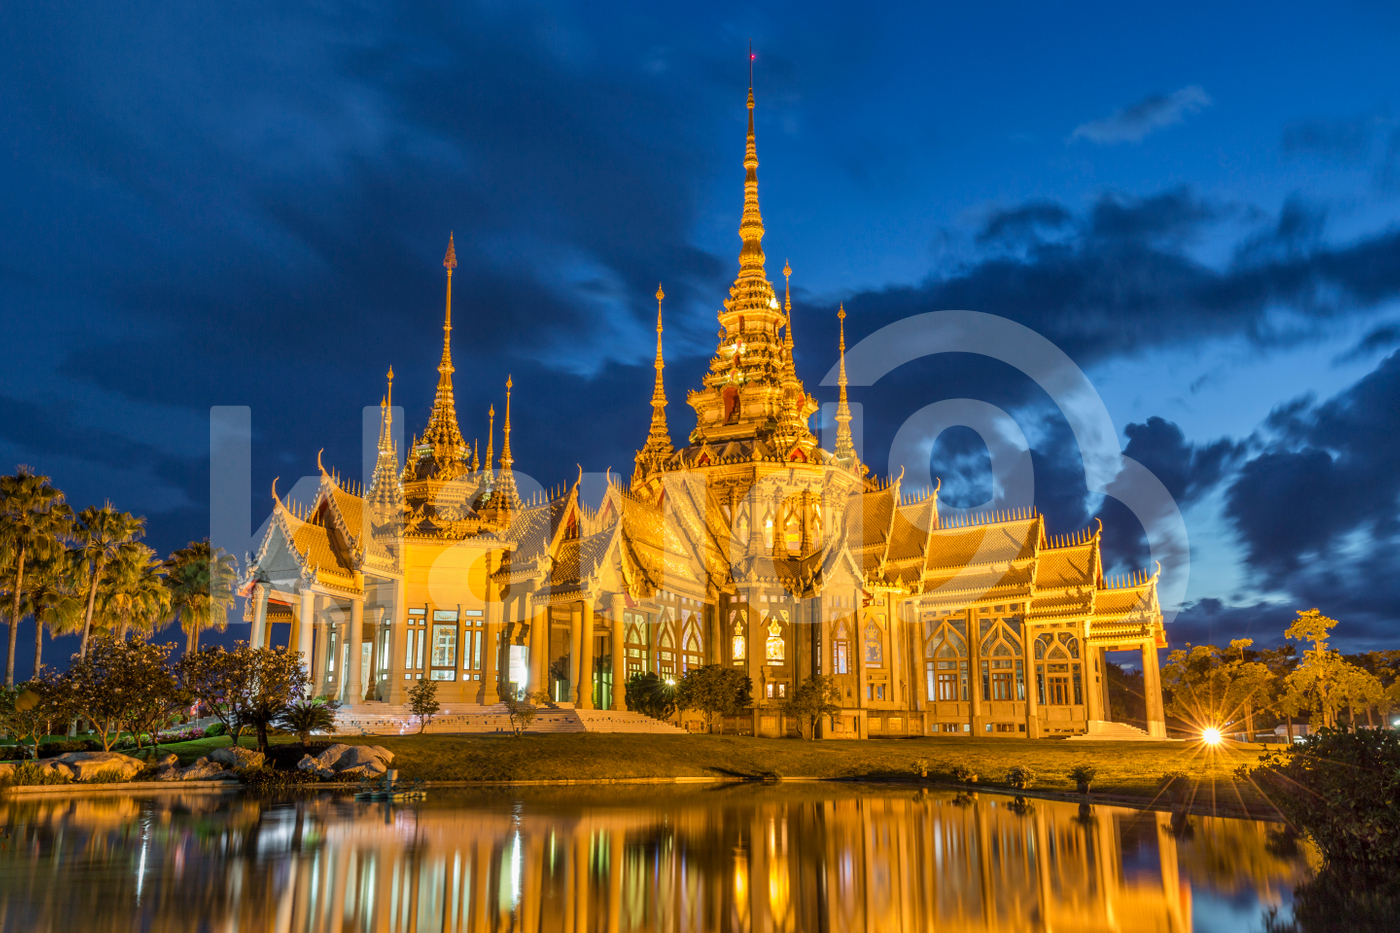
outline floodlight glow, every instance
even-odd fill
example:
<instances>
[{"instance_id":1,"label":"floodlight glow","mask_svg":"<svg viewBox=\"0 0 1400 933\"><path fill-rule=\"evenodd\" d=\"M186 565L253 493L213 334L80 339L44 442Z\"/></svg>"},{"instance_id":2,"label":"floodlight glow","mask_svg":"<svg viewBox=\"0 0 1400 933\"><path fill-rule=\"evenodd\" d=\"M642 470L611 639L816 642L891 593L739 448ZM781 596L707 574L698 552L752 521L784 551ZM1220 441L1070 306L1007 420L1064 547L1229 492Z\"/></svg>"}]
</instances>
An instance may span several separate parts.
<instances>
[{"instance_id":1,"label":"floodlight glow","mask_svg":"<svg viewBox=\"0 0 1400 933\"><path fill-rule=\"evenodd\" d=\"M1209 727L1203 730L1202 739L1205 744L1212 745L1219 745L1223 742L1223 737L1219 729L1214 727Z\"/></svg>"}]
</instances>

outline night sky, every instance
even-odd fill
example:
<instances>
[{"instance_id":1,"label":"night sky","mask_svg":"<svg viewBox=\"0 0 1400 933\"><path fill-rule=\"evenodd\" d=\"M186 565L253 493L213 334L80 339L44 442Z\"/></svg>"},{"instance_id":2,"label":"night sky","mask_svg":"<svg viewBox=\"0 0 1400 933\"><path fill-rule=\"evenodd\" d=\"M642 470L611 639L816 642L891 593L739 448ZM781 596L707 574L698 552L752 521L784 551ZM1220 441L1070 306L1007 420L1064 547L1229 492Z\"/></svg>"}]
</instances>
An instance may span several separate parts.
<instances>
[{"instance_id":1,"label":"night sky","mask_svg":"<svg viewBox=\"0 0 1400 933\"><path fill-rule=\"evenodd\" d=\"M849 343L912 313L961 308L1004 316L1045 334L1084 368L1104 398L1127 453L1157 472L1185 513L1193 554L1187 604L1168 632L1174 644L1248 636L1274 644L1295 609L1316 606L1342 621L1337 641L1346 651L1394 646L1400 592L1400 70L1394 68L1400 17L1389 5L1177 5L1152 11L1084 4L967 9L968 5L323 4L295 13L285 4L50 4L8 4L0 14L0 309L5 327L0 467L24 463L52 476L77 508L105 500L149 518L149 542L163 553L209 533L209 407L252 407L254 503L261 521L274 475L284 490L314 472L317 449L346 475L360 475L362 406L378 406L390 364L410 433L427 422L441 344L445 243L456 233L454 360L462 433L485 443L486 409L515 377L515 467L547 486L571 483L578 469L628 473L649 426L656 282L666 288L666 379L673 439L682 444L695 419L684 401L715 349L716 313L737 268L749 38L754 42L760 191L770 280L791 260L799 372L814 395L836 355L836 304L845 302ZM984 357L949 353L908 364L851 398L865 406L865 460L884 474L893 433L913 411L941 398L980 398L1012 412L1035 448L1037 502L1056 534L1077 531L1101 515L1114 570L1147 565L1143 530L1119 504L1087 494L1078 450L1064 420L1029 379ZM930 447L945 502L968 508L992 495L986 447L969 429L950 429Z\"/></svg>"}]
</instances>

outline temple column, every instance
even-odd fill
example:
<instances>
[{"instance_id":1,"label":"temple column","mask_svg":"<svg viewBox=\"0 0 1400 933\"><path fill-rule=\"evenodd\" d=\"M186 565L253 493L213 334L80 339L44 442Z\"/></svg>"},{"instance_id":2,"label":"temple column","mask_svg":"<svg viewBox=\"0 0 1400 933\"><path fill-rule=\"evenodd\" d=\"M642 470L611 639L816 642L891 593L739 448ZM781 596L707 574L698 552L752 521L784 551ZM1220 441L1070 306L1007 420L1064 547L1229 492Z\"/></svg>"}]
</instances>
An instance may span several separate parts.
<instances>
[{"instance_id":1,"label":"temple column","mask_svg":"<svg viewBox=\"0 0 1400 933\"><path fill-rule=\"evenodd\" d=\"M268 591L261 583L254 587L253 600L253 614L252 625L248 644L252 649L262 645L265 637Z\"/></svg>"},{"instance_id":2,"label":"temple column","mask_svg":"<svg viewBox=\"0 0 1400 933\"><path fill-rule=\"evenodd\" d=\"M1086 719L1090 721L1101 721L1107 718L1103 706L1102 680L1107 673L1103 668L1101 649L1089 648L1083 653L1084 661ZM1087 637L1082 640L1087 647L1088 642Z\"/></svg>"},{"instance_id":3,"label":"temple column","mask_svg":"<svg viewBox=\"0 0 1400 933\"><path fill-rule=\"evenodd\" d=\"M586 597L580 601L580 631L578 659L579 678L575 688L577 696L576 703L580 709L594 709L594 611L591 599Z\"/></svg>"},{"instance_id":4,"label":"temple column","mask_svg":"<svg viewBox=\"0 0 1400 933\"><path fill-rule=\"evenodd\" d=\"M1150 736L1166 738L1165 716L1155 635L1150 635L1142 644L1142 651L1144 682L1144 693L1146 701L1147 731Z\"/></svg>"},{"instance_id":5,"label":"temple column","mask_svg":"<svg viewBox=\"0 0 1400 933\"><path fill-rule=\"evenodd\" d=\"M1031 629L1023 624L1022 633L1025 673L1027 737L1032 739L1041 737L1039 714L1039 699L1037 675L1037 664L1034 654L1034 636Z\"/></svg>"},{"instance_id":6,"label":"temple column","mask_svg":"<svg viewBox=\"0 0 1400 933\"><path fill-rule=\"evenodd\" d=\"M1104 721L1112 720L1112 705L1110 695L1109 674L1106 648L1099 648L1097 652L1098 663L1101 671L1101 706Z\"/></svg>"},{"instance_id":7,"label":"temple column","mask_svg":"<svg viewBox=\"0 0 1400 933\"><path fill-rule=\"evenodd\" d=\"M890 697L894 709L899 710L904 708L904 677L901 670L905 667L906 654L900 632L902 621L899 617L899 607L892 593L886 595L885 611L889 626L889 643L891 655L889 665L891 682L890 687Z\"/></svg>"},{"instance_id":8,"label":"temple column","mask_svg":"<svg viewBox=\"0 0 1400 933\"><path fill-rule=\"evenodd\" d=\"M483 705L492 705L500 701L500 686L501 624L503 607L499 585L493 580L494 567L488 554L487 565L487 575L484 644L485 662L483 666Z\"/></svg>"},{"instance_id":9,"label":"temple column","mask_svg":"<svg viewBox=\"0 0 1400 933\"><path fill-rule=\"evenodd\" d=\"M984 729L982 717L981 631L974 612L968 611L965 613L967 620L968 646L970 718L973 736L982 736ZM1029 655L1033 663L1033 651Z\"/></svg>"},{"instance_id":10,"label":"temple column","mask_svg":"<svg viewBox=\"0 0 1400 933\"><path fill-rule=\"evenodd\" d=\"M300 610L296 619L296 650L300 652L303 669L314 676L313 661L313 628L315 621L316 595L307 587L300 592ZM308 683L308 691L312 685Z\"/></svg>"},{"instance_id":11,"label":"temple column","mask_svg":"<svg viewBox=\"0 0 1400 933\"><path fill-rule=\"evenodd\" d=\"M395 579L393 587L394 600L384 637L389 657L382 673L389 675L381 681L381 699L392 704L404 703L406 692L402 675L406 667L404 662L407 632L406 584L404 578Z\"/></svg>"},{"instance_id":12,"label":"temple column","mask_svg":"<svg viewBox=\"0 0 1400 933\"><path fill-rule=\"evenodd\" d=\"M330 649L330 635L334 627L328 617L332 611L328 605L325 609L326 618L317 617L312 655L313 661L312 688L311 696L317 697L326 695L328 687L327 683L329 662L333 658Z\"/></svg>"},{"instance_id":13,"label":"temple column","mask_svg":"<svg viewBox=\"0 0 1400 933\"><path fill-rule=\"evenodd\" d=\"M625 594L617 593L610 596L610 607L612 642L612 702L611 709L615 711L626 711L625 692L626 671L625 666L625 626L623 620L623 613L625 605Z\"/></svg>"},{"instance_id":14,"label":"temple column","mask_svg":"<svg viewBox=\"0 0 1400 933\"><path fill-rule=\"evenodd\" d=\"M574 701L577 707L581 684L582 624L581 618L582 612L581 603L575 603L570 608L570 643L569 686L567 699Z\"/></svg>"},{"instance_id":15,"label":"temple column","mask_svg":"<svg viewBox=\"0 0 1400 933\"><path fill-rule=\"evenodd\" d=\"M340 695L344 703L357 705L363 702L365 691L362 681L362 647L364 598L351 599L350 610L350 620L345 636L345 641L348 648L348 662L342 675L342 681Z\"/></svg>"},{"instance_id":16,"label":"temple column","mask_svg":"<svg viewBox=\"0 0 1400 933\"><path fill-rule=\"evenodd\" d=\"M540 672L539 661L543 651L539 646L543 633L537 617L532 595L528 592L521 595L518 599L521 621L529 627L525 634L528 655L528 661L525 676L527 682L523 685L527 692L533 693L545 689Z\"/></svg>"},{"instance_id":17,"label":"temple column","mask_svg":"<svg viewBox=\"0 0 1400 933\"><path fill-rule=\"evenodd\" d=\"M753 698L751 735L760 736L760 711L766 702L766 689L764 664L766 651L766 635L761 617L763 613L756 607L761 604L755 601L756 592L751 590L746 593L746 623L745 627L746 649L746 672L753 687ZM776 546L781 529L775 518L774 541Z\"/></svg>"}]
</instances>

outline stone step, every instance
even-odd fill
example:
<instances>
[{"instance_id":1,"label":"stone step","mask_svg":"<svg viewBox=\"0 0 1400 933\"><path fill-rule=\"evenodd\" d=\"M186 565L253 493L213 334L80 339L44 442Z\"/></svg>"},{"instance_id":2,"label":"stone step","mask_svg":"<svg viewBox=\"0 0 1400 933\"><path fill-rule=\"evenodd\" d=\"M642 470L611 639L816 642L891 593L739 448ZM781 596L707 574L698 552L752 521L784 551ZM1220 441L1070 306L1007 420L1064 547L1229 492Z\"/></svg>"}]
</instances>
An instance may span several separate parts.
<instances>
[{"instance_id":1,"label":"stone step","mask_svg":"<svg viewBox=\"0 0 1400 933\"><path fill-rule=\"evenodd\" d=\"M538 734L575 732L616 732L666 734L688 734L675 726L631 711L577 710L571 704L559 703L542 706L526 731ZM337 731L341 734L358 735L398 735L419 733L419 721L406 706L374 703L342 708L336 712ZM504 705L456 704L436 714L422 731L434 734L491 734L512 732L512 726Z\"/></svg>"},{"instance_id":2,"label":"stone step","mask_svg":"<svg viewBox=\"0 0 1400 933\"><path fill-rule=\"evenodd\" d=\"M1141 728L1125 723L1109 721L1091 721L1087 722L1087 733L1067 737L1067 741L1085 740L1092 741L1169 741L1165 738L1152 736Z\"/></svg>"}]
</instances>

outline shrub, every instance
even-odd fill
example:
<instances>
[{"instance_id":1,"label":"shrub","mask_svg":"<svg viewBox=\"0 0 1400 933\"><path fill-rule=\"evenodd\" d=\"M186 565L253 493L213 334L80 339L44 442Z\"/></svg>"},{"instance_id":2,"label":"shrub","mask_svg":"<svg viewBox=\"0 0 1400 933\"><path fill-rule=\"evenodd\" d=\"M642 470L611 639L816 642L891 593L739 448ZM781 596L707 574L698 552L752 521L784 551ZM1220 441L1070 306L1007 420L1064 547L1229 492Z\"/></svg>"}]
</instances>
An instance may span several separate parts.
<instances>
[{"instance_id":1,"label":"shrub","mask_svg":"<svg viewBox=\"0 0 1400 933\"><path fill-rule=\"evenodd\" d=\"M228 734L228 728L223 722L216 722L206 727L203 731L203 737L214 737Z\"/></svg>"},{"instance_id":2,"label":"shrub","mask_svg":"<svg viewBox=\"0 0 1400 933\"><path fill-rule=\"evenodd\" d=\"M245 785L255 788L276 788L319 783L319 778L312 772L298 770L294 768L286 770L264 766L246 770L240 775Z\"/></svg>"},{"instance_id":3,"label":"shrub","mask_svg":"<svg viewBox=\"0 0 1400 933\"><path fill-rule=\"evenodd\" d=\"M978 780L978 774L961 765L956 765L951 770L951 774L954 780L964 783L976 783Z\"/></svg>"},{"instance_id":4,"label":"shrub","mask_svg":"<svg viewBox=\"0 0 1400 933\"><path fill-rule=\"evenodd\" d=\"M283 710L276 721L280 725L296 733L303 744L307 743L312 732L333 733L337 730L335 719L335 713L340 704L333 701L327 702L320 699L310 700L301 699L293 701Z\"/></svg>"},{"instance_id":5,"label":"shrub","mask_svg":"<svg viewBox=\"0 0 1400 933\"><path fill-rule=\"evenodd\" d=\"M71 779L56 770L40 768L35 762L25 762L17 766L5 783L12 786L43 786L65 784L71 783Z\"/></svg>"},{"instance_id":6,"label":"shrub","mask_svg":"<svg viewBox=\"0 0 1400 933\"><path fill-rule=\"evenodd\" d=\"M1386 868L1400 861L1400 807L1395 806L1400 793L1400 734L1389 730L1359 729L1354 732L1325 729L1282 751L1264 751L1257 766L1246 775L1279 810L1290 824L1302 828L1319 848L1329 870L1360 878L1385 876Z\"/></svg>"},{"instance_id":7,"label":"shrub","mask_svg":"<svg viewBox=\"0 0 1400 933\"><path fill-rule=\"evenodd\" d=\"M926 777L930 767L930 763L928 759L924 758L916 758L912 764L912 769L914 773L922 777Z\"/></svg>"},{"instance_id":8,"label":"shrub","mask_svg":"<svg viewBox=\"0 0 1400 933\"><path fill-rule=\"evenodd\" d=\"M410 689L408 696L408 705L411 712L418 717L420 724L419 733L422 733L435 714L440 711L441 705L437 698L437 682L430 680L417 681L414 687ZM540 696L547 696L541 692Z\"/></svg>"},{"instance_id":9,"label":"shrub","mask_svg":"<svg viewBox=\"0 0 1400 933\"><path fill-rule=\"evenodd\" d=\"M86 784L104 784L125 783L126 779L122 776L120 771L109 769L105 769L97 772L90 777L80 782Z\"/></svg>"},{"instance_id":10,"label":"shrub","mask_svg":"<svg viewBox=\"0 0 1400 933\"><path fill-rule=\"evenodd\" d=\"M1008 770L1006 777L1007 783L1012 787L1019 790L1026 790L1035 782L1037 775L1033 769L1025 766L1017 766Z\"/></svg>"},{"instance_id":11,"label":"shrub","mask_svg":"<svg viewBox=\"0 0 1400 933\"><path fill-rule=\"evenodd\" d=\"M1078 787L1081 793L1087 793L1097 774L1096 770L1093 766L1085 764L1080 764L1071 769L1069 773L1069 777Z\"/></svg>"},{"instance_id":12,"label":"shrub","mask_svg":"<svg viewBox=\"0 0 1400 933\"><path fill-rule=\"evenodd\" d=\"M42 743L39 747L39 758L49 758L70 752L91 751L99 751L103 750L102 744L95 740L89 739L85 740L72 740Z\"/></svg>"}]
</instances>

